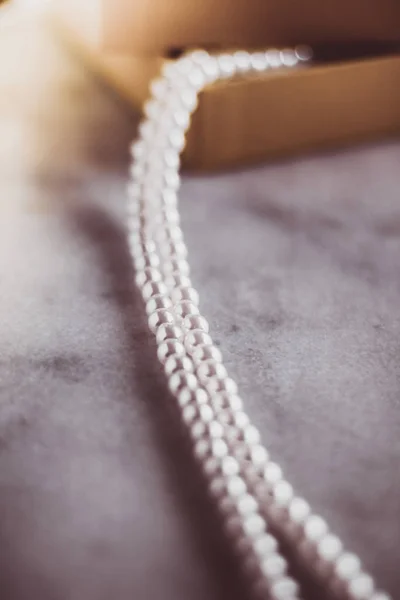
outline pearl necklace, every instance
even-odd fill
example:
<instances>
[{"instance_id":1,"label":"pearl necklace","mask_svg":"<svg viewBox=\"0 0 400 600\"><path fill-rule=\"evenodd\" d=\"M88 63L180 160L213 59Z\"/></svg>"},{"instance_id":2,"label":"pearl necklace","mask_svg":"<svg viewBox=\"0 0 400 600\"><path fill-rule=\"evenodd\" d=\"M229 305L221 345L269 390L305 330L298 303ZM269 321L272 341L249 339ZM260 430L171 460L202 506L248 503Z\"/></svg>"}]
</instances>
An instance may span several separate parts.
<instances>
[{"instance_id":1,"label":"pearl necklace","mask_svg":"<svg viewBox=\"0 0 400 600\"><path fill-rule=\"evenodd\" d=\"M325 520L312 512L308 503L294 492L278 464L272 462L257 430L246 413L235 382L227 374L220 352L210 337L208 321L199 313L199 297L190 280L187 250L180 225L177 192L180 185L179 156L185 145L185 134L197 105L199 92L207 85L223 79L285 67L294 67L310 57L298 50L270 51L265 52L224 54L214 57L203 51L196 51L164 67L162 76L151 84L152 98L145 104L145 119L139 129L139 138L132 146L131 182L128 187L128 215L129 245L136 271L136 282L144 300L149 326L157 341L157 355L168 379L169 390L175 399L193 447L193 453L206 479L209 492L220 513L224 528L258 597L273 600L301 600L300 584L290 575L288 559L283 556L282 543L302 568L323 584L324 593L345 600L390 600L389 595L376 590L373 578L362 568L360 558L344 549L341 540L331 532Z\"/></svg>"}]
</instances>

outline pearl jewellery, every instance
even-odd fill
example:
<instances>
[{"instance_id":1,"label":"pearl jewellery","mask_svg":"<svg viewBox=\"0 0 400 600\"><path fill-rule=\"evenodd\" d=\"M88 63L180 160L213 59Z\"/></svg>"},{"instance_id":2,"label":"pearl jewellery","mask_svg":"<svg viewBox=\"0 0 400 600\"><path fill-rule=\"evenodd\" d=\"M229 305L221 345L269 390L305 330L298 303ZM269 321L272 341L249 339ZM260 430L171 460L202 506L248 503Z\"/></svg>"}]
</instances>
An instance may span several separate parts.
<instances>
[{"instance_id":1,"label":"pearl jewellery","mask_svg":"<svg viewBox=\"0 0 400 600\"><path fill-rule=\"evenodd\" d=\"M283 557L282 542L286 554L323 585L324 596L346 600L390 600L388 595L376 590L373 578L364 570L358 557L344 549L341 540L331 532L326 522L312 511L308 503L296 494L276 463L272 462L256 428L246 413L235 382L227 374L220 352L210 337L208 321L199 312L199 297L191 282L186 247L180 225L177 194L180 185L179 156L185 145L185 134L197 105L199 92L207 85L223 79L285 67L294 67L308 59L308 53L300 49L251 53L243 52L213 56L198 50L164 66L162 76L151 84L152 98L145 105L145 121L140 125L140 137L132 146L131 182L128 189L128 216L129 244L136 271L136 282L144 299L150 329L154 333L158 348L157 355L168 379L169 390L175 398L193 446L193 451L207 481L209 492L218 508L226 530L255 593L261 598L276 600L299 600L303 597L299 584L290 573L289 558Z\"/></svg>"}]
</instances>

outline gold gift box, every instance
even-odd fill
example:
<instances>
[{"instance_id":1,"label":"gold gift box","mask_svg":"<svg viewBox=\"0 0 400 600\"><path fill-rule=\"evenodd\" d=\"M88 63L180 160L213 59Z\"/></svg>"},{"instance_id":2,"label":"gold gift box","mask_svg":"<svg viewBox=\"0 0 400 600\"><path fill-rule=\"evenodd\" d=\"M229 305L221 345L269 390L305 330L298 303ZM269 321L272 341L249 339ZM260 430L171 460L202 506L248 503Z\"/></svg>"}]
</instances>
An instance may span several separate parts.
<instances>
[{"instance_id":1,"label":"gold gift box","mask_svg":"<svg viewBox=\"0 0 400 600\"><path fill-rule=\"evenodd\" d=\"M395 44L400 36L400 3L395 0L374 0L368 3L357 0L313 1L294 4L291 12L284 1L262 0L262 6L268 6L272 24L280 22L278 30L267 20L260 27L261 3L257 0L230 0L229 5L223 0L219 4L205 0L195 3L182 0L142 0L140 4L119 0L104 2L104 13L95 12L95 3L86 5L85 15L80 9L81 3L56 0L52 21L82 52L91 65L139 111L148 95L149 83L159 72L165 60L172 60L171 55L199 46L218 52L233 48L231 40L236 39L235 46L251 48L298 43L311 44L324 51L328 41L331 48L344 49L343 57L333 53L331 58L300 69L274 71L220 82L203 90L187 139L183 163L190 169L226 168L299 153L331 148L398 135L400 131L400 55ZM334 5L340 12L342 19L332 18ZM361 3L364 8L360 18Z\"/></svg>"}]
</instances>

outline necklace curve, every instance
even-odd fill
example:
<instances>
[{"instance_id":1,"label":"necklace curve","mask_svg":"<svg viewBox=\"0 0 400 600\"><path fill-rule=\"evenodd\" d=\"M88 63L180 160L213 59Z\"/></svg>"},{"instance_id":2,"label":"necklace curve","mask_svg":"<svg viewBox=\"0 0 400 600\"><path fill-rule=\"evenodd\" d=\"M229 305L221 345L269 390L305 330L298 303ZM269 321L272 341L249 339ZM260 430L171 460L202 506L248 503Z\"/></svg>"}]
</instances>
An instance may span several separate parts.
<instances>
[{"instance_id":1,"label":"necklace curve","mask_svg":"<svg viewBox=\"0 0 400 600\"><path fill-rule=\"evenodd\" d=\"M291 558L323 587L324 597L341 600L392 600L389 595L377 589L373 577L364 569L358 556L347 550L322 517L314 513L307 501L296 493L277 463L272 460L258 430L250 421L234 380L229 376L223 364L221 352L212 341L207 320L200 313L198 292L193 288L178 206L180 155L185 145L185 135L197 106L199 93L209 84L239 76L249 76L271 70L297 67L307 62L311 55L308 48L251 52L241 51L214 56L202 50L192 52L164 66L161 76L151 84L151 97L145 105L145 117L139 128L139 137L131 146L132 161L128 191L127 217L129 246L136 272L136 282L144 301L149 327L156 339L157 355L167 377L169 390L175 400L192 445L193 454L205 478L210 496L218 509L225 532L230 538L239 562L248 578L249 586L257 598L268 600L300 600L304 598L300 584L291 571Z\"/></svg>"}]
</instances>

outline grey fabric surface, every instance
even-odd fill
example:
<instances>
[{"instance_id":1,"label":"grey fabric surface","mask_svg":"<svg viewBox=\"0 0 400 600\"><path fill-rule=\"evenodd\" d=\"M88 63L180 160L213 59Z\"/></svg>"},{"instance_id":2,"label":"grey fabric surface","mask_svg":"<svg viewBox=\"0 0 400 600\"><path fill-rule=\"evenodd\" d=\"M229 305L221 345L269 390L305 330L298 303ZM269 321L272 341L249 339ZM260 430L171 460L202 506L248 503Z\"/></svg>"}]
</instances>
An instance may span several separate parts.
<instances>
[{"instance_id":1,"label":"grey fabric surface","mask_svg":"<svg viewBox=\"0 0 400 600\"><path fill-rule=\"evenodd\" d=\"M7 76L2 70L0 89L0 311L0 597L5 600L213 599L246 597L191 460L158 367L135 289L125 238L123 215L128 142L135 133L136 120L45 33L24 31L23 43L9 55ZM266 443L300 493L304 494L395 597L400 597L399 559L400 555L400 285L398 259L400 252L400 144L395 142L345 152L272 165L227 175L185 178L182 193L182 214L195 281L201 293L203 309L250 412L263 433Z\"/></svg>"}]
</instances>

